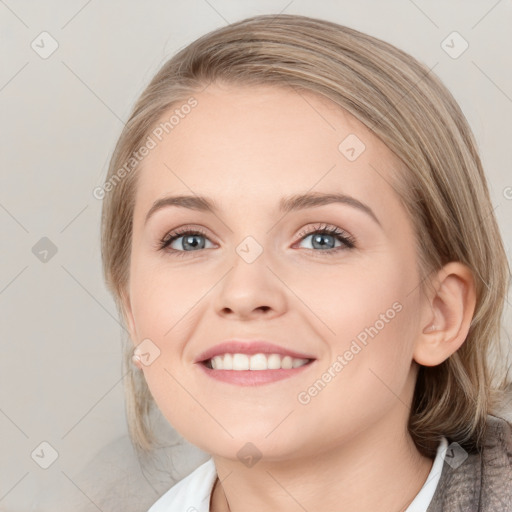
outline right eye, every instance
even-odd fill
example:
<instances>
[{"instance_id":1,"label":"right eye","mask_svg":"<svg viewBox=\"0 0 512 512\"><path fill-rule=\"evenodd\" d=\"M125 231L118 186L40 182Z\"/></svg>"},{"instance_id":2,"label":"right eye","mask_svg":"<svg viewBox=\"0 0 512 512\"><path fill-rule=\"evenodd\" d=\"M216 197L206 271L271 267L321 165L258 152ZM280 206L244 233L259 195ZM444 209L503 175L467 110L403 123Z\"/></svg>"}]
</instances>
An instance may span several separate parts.
<instances>
[{"instance_id":1,"label":"right eye","mask_svg":"<svg viewBox=\"0 0 512 512\"><path fill-rule=\"evenodd\" d=\"M205 249L205 242L200 239L204 239L208 240L205 233L203 231L196 229L183 228L167 234L159 243L159 249L177 253L196 252L196 248ZM174 242L178 242L175 247L171 247Z\"/></svg>"}]
</instances>

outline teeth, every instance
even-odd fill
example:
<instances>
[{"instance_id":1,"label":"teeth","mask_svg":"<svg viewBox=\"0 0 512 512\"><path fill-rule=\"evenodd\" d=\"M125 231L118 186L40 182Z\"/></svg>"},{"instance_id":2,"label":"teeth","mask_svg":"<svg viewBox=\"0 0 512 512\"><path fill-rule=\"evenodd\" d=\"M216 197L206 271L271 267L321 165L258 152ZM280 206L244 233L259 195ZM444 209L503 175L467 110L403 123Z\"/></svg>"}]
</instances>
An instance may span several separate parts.
<instances>
[{"instance_id":1,"label":"teeth","mask_svg":"<svg viewBox=\"0 0 512 512\"><path fill-rule=\"evenodd\" d=\"M249 370L249 357L245 354L233 354L233 370ZM218 356L221 357L223 356Z\"/></svg>"},{"instance_id":2,"label":"teeth","mask_svg":"<svg viewBox=\"0 0 512 512\"><path fill-rule=\"evenodd\" d=\"M228 370L232 370L233 368L233 358L232 354L225 354L223 358L223 369ZM218 356L221 357L222 359L222 356Z\"/></svg>"},{"instance_id":3,"label":"teeth","mask_svg":"<svg viewBox=\"0 0 512 512\"><path fill-rule=\"evenodd\" d=\"M307 360L301 359L292 359L292 367L295 368L302 366L304 364L303 361L309 361L306 359Z\"/></svg>"},{"instance_id":4,"label":"teeth","mask_svg":"<svg viewBox=\"0 0 512 512\"><path fill-rule=\"evenodd\" d=\"M281 357L277 354L272 354L268 356L267 361L267 368L270 369L280 369L281 367Z\"/></svg>"},{"instance_id":5,"label":"teeth","mask_svg":"<svg viewBox=\"0 0 512 512\"><path fill-rule=\"evenodd\" d=\"M288 369L297 368L304 365L309 361L308 359L294 358L287 356L282 356L278 354L264 354L260 353L249 356L245 354L238 353L232 354L227 354L216 356L210 360L212 369L219 370L233 370L237 371L246 370Z\"/></svg>"},{"instance_id":6,"label":"teeth","mask_svg":"<svg viewBox=\"0 0 512 512\"><path fill-rule=\"evenodd\" d=\"M267 363L267 357L263 354L255 354L257 355L252 355L249 360L249 368L252 370L266 370L268 366Z\"/></svg>"},{"instance_id":7,"label":"teeth","mask_svg":"<svg viewBox=\"0 0 512 512\"><path fill-rule=\"evenodd\" d=\"M291 369L293 366L292 359L290 356L286 356L282 359L281 364L281 368L286 369Z\"/></svg>"}]
</instances>

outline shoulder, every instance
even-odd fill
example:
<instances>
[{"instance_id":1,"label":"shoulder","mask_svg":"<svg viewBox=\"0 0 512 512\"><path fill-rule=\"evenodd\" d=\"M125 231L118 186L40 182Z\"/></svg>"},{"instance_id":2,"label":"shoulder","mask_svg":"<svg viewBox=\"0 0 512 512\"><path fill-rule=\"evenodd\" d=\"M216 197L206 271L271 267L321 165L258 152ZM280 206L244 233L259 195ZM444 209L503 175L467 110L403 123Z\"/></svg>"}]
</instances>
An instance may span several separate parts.
<instances>
[{"instance_id":1,"label":"shoulder","mask_svg":"<svg viewBox=\"0 0 512 512\"><path fill-rule=\"evenodd\" d=\"M480 451L473 453L468 453L455 442L450 443L444 456L444 464L440 480L432 501L427 512L450 511L506 512L512 510L512 425L509 421L489 414L487 420L487 430L484 445Z\"/></svg>"},{"instance_id":2,"label":"shoulder","mask_svg":"<svg viewBox=\"0 0 512 512\"><path fill-rule=\"evenodd\" d=\"M486 449L495 451L497 455L501 455L504 463L512 464L512 423L500 417L489 415L487 420L488 430L486 438L486 443L485 445Z\"/></svg>"},{"instance_id":3,"label":"shoulder","mask_svg":"<svg viewBox=\"0 0 512 512\"><path fill-rule=\"evenodd\" d=\"M506 497L509 508L508 510L512 509L512 423L502 418L488 415L488 428L485 445L482 455L482 495L483 499L490 499L490 495L497 494L495 495Z\"/></svg>"},{"instance_id":4,"label":"shoulder","mask_svg":"<svg viewBox=\"0 0 512 512\"><path fill-rule=\"evenodd\" d=\"M211 492L217 475L213 459L210 458L186 477L177 483L152 505L148 512L208 512Z\"/></svg>"}]
</instances>

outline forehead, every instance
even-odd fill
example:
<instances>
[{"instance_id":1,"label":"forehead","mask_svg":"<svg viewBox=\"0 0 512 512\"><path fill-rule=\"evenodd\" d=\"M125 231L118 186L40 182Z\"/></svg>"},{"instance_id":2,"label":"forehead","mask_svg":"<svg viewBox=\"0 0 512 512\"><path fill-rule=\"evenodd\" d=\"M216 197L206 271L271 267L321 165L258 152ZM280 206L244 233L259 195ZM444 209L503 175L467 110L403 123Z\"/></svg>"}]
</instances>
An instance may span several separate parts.
<instances>
[{"instance_id":1,"label":"forehead","mask_svg":"<svg viewBox=\"0 0 512 512\"><path fill-rule=\"evenodd\" d=\"M203 91L194 95L197 105L180 116L178 121L158 138L151 132L151 136L156 145L144 159L140 168L136 196L136 211L147 211L156 199L166 194L194 194L210 196L222 207L233 203L233 199L242 198L245 202L268 209L276 205L282 196L310 191L347 193L371 203L376 211L391 207L389 201L397 201L396 193L390 186L392 171L398 167L398 159L366 126L333 102L312 92L281 86L240 86L212 84ZM176 104L155 124L156 128L169 120L180 104Z\"/></svg>"}]
</instances>

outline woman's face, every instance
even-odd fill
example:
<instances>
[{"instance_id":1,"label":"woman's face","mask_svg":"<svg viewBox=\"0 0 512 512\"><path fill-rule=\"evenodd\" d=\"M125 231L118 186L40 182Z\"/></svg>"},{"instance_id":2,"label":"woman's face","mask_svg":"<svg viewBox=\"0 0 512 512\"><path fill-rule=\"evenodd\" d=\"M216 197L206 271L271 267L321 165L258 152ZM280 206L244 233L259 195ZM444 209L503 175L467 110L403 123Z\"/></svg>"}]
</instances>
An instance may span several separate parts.
<instances>
[{"instance_id":1,"label":"woman's face","mask_svg":"<svg viewBox=\"0 0 512 512\"><path fill-rule=\"evenodd\" d=\"M274 460L328 451L362 432L386 428L405 431L416 373L413 352L420 328L421 299L412 224L391 185L391 176L400 164L384 144L350 114L312 93L273 87L239 87L214 84L194 96L198 105L183 112L168 135L155 130L151 136L156 144L142 162L137 184L127 308L132 340L143 348L143 372L152 394L166 419L188 440L210 454L233 458L248 453ZM214 364L256 369L209 369L206 352L229 340L238 340L241 345L219 347L220 355ZM157 201L173 196L191 196L188 200L162 206L148 214ZM312 194L318 198L330 195L345 197L343 201L296 200L299 196ZM178 229L178 235L164 249L159 246ZM175 105L161 120L167 121L181 105ZM200 198L207 198L214 210L205 209Z\"/></svg>"}]
</instances>

